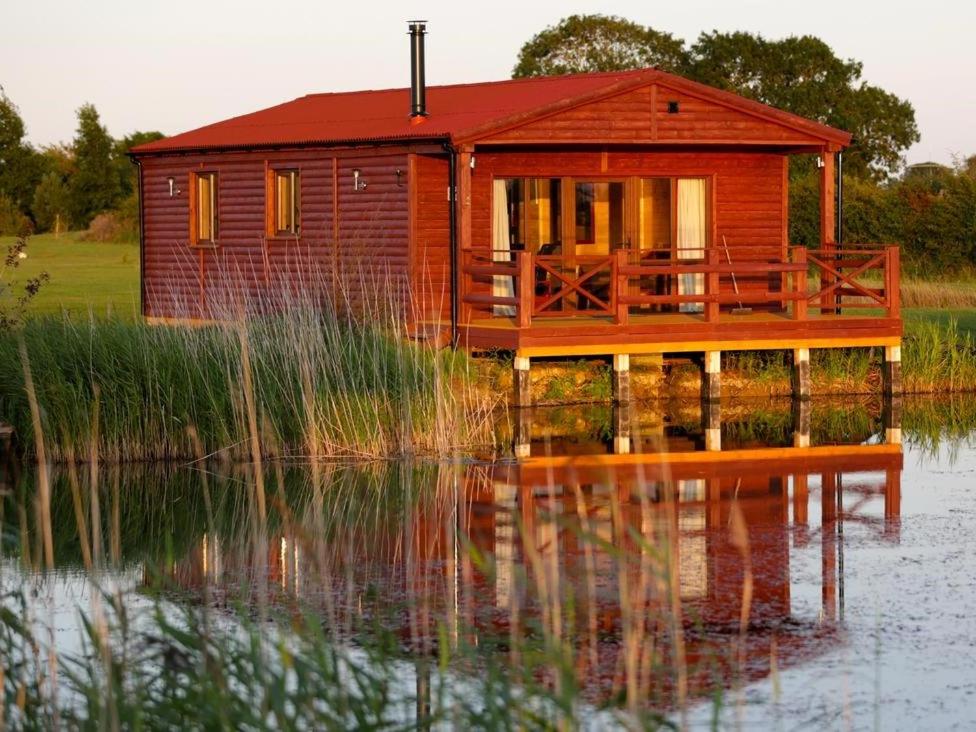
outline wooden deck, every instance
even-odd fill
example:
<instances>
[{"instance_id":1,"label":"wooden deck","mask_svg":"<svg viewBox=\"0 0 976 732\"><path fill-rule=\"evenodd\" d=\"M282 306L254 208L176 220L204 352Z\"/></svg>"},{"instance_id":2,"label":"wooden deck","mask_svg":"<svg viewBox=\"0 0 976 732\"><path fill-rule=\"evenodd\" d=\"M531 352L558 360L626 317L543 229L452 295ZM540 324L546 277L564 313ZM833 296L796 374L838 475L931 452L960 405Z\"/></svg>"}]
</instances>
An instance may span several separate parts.
<instances>
[{"instance_id":1,"label":"wooden deck","mask_svg":"<svg viewBox=\"0 0 976 732\"><path fill-rule=\"evenodd\" d=\"M789 254L759 252L756 260L731 265L721 260L712 249L701 260L636 260L630 251L603 258L543 257L520 251L511 263L468 258L459 341L468 350L504 349L528 357L799 349L899 345L902 331L898 293L898 260L896 248L848 249L814 254L795 246ZM692 294L682 293L679 282L691 276L701 277L702 289ZM509 294L498 294L498 282L510 281ZM686 312L694 305L701 312Z\"/></svg>"},{"instance_id":2,"label":"wooden deck","mask_svg":"<svg viewBox=\"0 0 976 732\"><path fill-rule=\"evenodd\" d=\"M469 350L502 349L516 351L525 356L643 354L738 350L767 350L898 345L902 334L902 319L876 315L830 315L812 314L804 321L796 321L787 314L778 312L753 312L748 314L722 313L716 321L708 322L703 314L683 313L639 314L630 316L626 325L615 324L610 316L588 316L535 318L528 327L519 327L515 317L490 317L474 320L460 328L460 343Z\"/></svg>"}]
</instances>

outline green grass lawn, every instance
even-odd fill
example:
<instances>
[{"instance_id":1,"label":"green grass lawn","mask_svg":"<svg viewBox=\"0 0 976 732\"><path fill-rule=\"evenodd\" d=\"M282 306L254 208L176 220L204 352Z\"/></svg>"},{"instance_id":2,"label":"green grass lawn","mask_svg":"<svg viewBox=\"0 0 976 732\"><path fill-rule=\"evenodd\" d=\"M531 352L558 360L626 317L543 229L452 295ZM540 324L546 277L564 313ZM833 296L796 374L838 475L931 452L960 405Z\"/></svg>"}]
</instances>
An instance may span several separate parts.
<instances>
[{"instance_id":1,"label":"green grass lawn","mask_svg":"<svg viewBox=\"0 0 976 732\"><path fill-rule=\"evenodd\" d=\"M139 312L139 249L137 243L101 243L80 241L80 233L75 232L56 236L48 234L32 236L26 249L28 256L14 272L10 280L15 285L46 271L50 277L30 305L30 312L37 314L56 314L67 311L73 315L87 316L89 312L100 315L112 312L126 318L135 318ZM10 237L0 237L0 251L4 251L15 240Z\"/></svg>"},{"instance_id":2,"label":"green grass lawn","mask_svg":"<svg viewBox=\"0 0 976 732\"><path fill-rule=\"evenodd\" d=\"M951 319L956 321L961 331L967 331L976 336L976 309L970 308L929 308L904 308L903 317L907 324L920 321L928 321L946 324Z\"/></svg>"}]
</instances>

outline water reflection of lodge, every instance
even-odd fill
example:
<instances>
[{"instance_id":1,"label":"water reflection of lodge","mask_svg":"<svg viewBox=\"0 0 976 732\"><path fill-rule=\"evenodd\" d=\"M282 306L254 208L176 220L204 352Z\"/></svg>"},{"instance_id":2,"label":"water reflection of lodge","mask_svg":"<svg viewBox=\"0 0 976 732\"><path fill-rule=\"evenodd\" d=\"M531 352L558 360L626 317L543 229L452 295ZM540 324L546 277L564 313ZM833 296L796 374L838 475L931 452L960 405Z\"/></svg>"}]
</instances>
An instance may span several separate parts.
<instances>
[{"instance_id":1,"label":"water reflection of lodge","mask_svg":"<svg viewBox=\"0 0 976 732\"><path fill-rule=\"evenodd\" d=\"M743 548L734 541L733 511L740 510L747 530L752 596L743 679L766 677L773 657L784 667L835 643L834 622L843 611L843 536L862 529L881 541L898 541L902 452L898 443L812 447L758 448L707 452L536 456L510 462L443 470L436 486L399 521L350 527L348 535L330 540L328 550L334 580L332 603L362 613L372 593L388 609L403 603L392 621L406 644L434 645L440 624L476 643L524 632L541 617L536 573L541 566L548 587L573 598L573 629L585 678L602 688L620 674L624 595L654 625L653 617L665 612L665 591L636 592L643 565L634 557L666 545L673 560L689 666L708 658L692 681L692 691L711 688L716 659L721 667L738 629L746 570ZM268 585L286 596L321 597L322 577L309 555L317 550L304 538L278 536L266 546ZM180 581L190 585L239 582L238 572L255 568L253 548L236 555L206 542L174 570ZM800 587L803 600L798 603L790 566L797 561L816 564L818 552L822 576L818 596L811 597L809 584ZM494 558L487 570L478 557Z\"/></svg>"}]
</instances>

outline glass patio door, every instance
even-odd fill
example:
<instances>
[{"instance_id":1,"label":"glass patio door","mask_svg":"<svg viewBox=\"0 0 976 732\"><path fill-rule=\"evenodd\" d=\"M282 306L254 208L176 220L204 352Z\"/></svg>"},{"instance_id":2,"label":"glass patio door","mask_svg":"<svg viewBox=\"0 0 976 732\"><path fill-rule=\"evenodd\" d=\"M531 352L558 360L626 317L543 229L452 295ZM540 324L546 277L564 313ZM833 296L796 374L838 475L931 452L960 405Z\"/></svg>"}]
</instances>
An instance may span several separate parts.
<instances>
[{"instance_id":1,"label":"glass patio door","mask_svg":"<svg viewBox=\"0 0 976 732\"><path fill-rule=\"evenodd\" d=\"M578 181L574 181L575 253L580 256L593 255L606 255L619 248L629 246L629 240L625 226L625 185L623 181Z\"/></svg>"},{"instance_id":2,"label":"glass patio door","mask_svg":"<svg viewBox=\"0 0 976 732\"><path fill-rule=\"evenodd\" d=\"M704 260L707 241L706 218L706 180L699 178L682 178L677 180L676 191L676 210L677 216L676 237L677 259ZM704 273L691 273L679 275L678 290L679 295L704 294ZM686 302L679 305L679 312L703 312L704 303Z\"/></svg>"}]
</instances>

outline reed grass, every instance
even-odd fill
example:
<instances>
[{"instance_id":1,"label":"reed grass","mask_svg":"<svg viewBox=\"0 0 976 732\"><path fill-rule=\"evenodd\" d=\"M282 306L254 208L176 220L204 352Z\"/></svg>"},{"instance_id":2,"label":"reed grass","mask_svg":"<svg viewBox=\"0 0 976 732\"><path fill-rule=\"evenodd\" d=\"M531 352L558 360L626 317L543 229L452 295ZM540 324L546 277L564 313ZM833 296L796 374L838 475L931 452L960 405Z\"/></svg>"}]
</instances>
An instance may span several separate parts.
<instances>
[{"instance_id":1,"label":"reed grass","mask_svg":"<svg viewBox=\"0 0 976 732\"><path fill-rule=\"evenodd\" d=\"M205 326L179 325L160 327L110 318L81 321L52 317L30 320L19 333L0 336L0 359L9 365L17 364L18 339L23 345L25 365L32 370L42 432L47 436L49 458L56 461L86 460L94 439L99 457L109 462L194 457L194 430L205 452L255 460L261 455L293 455L384 457L413 454L447 454L456 450L493 443L491 414L495 399L472 386L471 362L460 353L410 341L393 313L357 319L299 303L272 315L252 315ZM0 373L0 419L11 423L30 453L38 452L25 381L26 369L9 368Z\"/></svg>"},{"instance_id":2,"label":"reed grass","mask_svg":"<svg viewBox=\"0 0 976 732\"><path fill-rule=\"evenodd\" d=\"M906 280L901 283L900 293L903 307L910 308L940 308L945 309L976 308L976 281L942 281L920 280Z\"/></svg>"},{"instance_id":3,"label":"reed grass","mask_svg":"<svg viewBox=\"0 0 976 732\"><path fill-rule=\"evenodd\" d=\"M949 392L967 392L976 390L976 340L970 332L960 328L957 321L951 319L943 324L927 321L911 321L906 323L902 351L903 387L907 394L927 394ZM811 377L813 390L815 394L867 393L879 391L881 378L880 370L883 348L832 348L812 350L811 355ZM723 368L755 383L787 384L790 376L790 355L780 351L764 352L738 352L725 354Z\"/></svg>"},{"instance_id":4,"label":"reed grass","mask_svg":"<svg viewBox=\"0 0 976 732\"><path fill-rule=\"evenodd\" d=\"M962 331L955 320L951 320L944 326L929 322L919 322L907 327L903 345L903 375L905 390L910 393L962 392L976 390L976 341L972 333Z\"/></svg>"}]
</instances>

